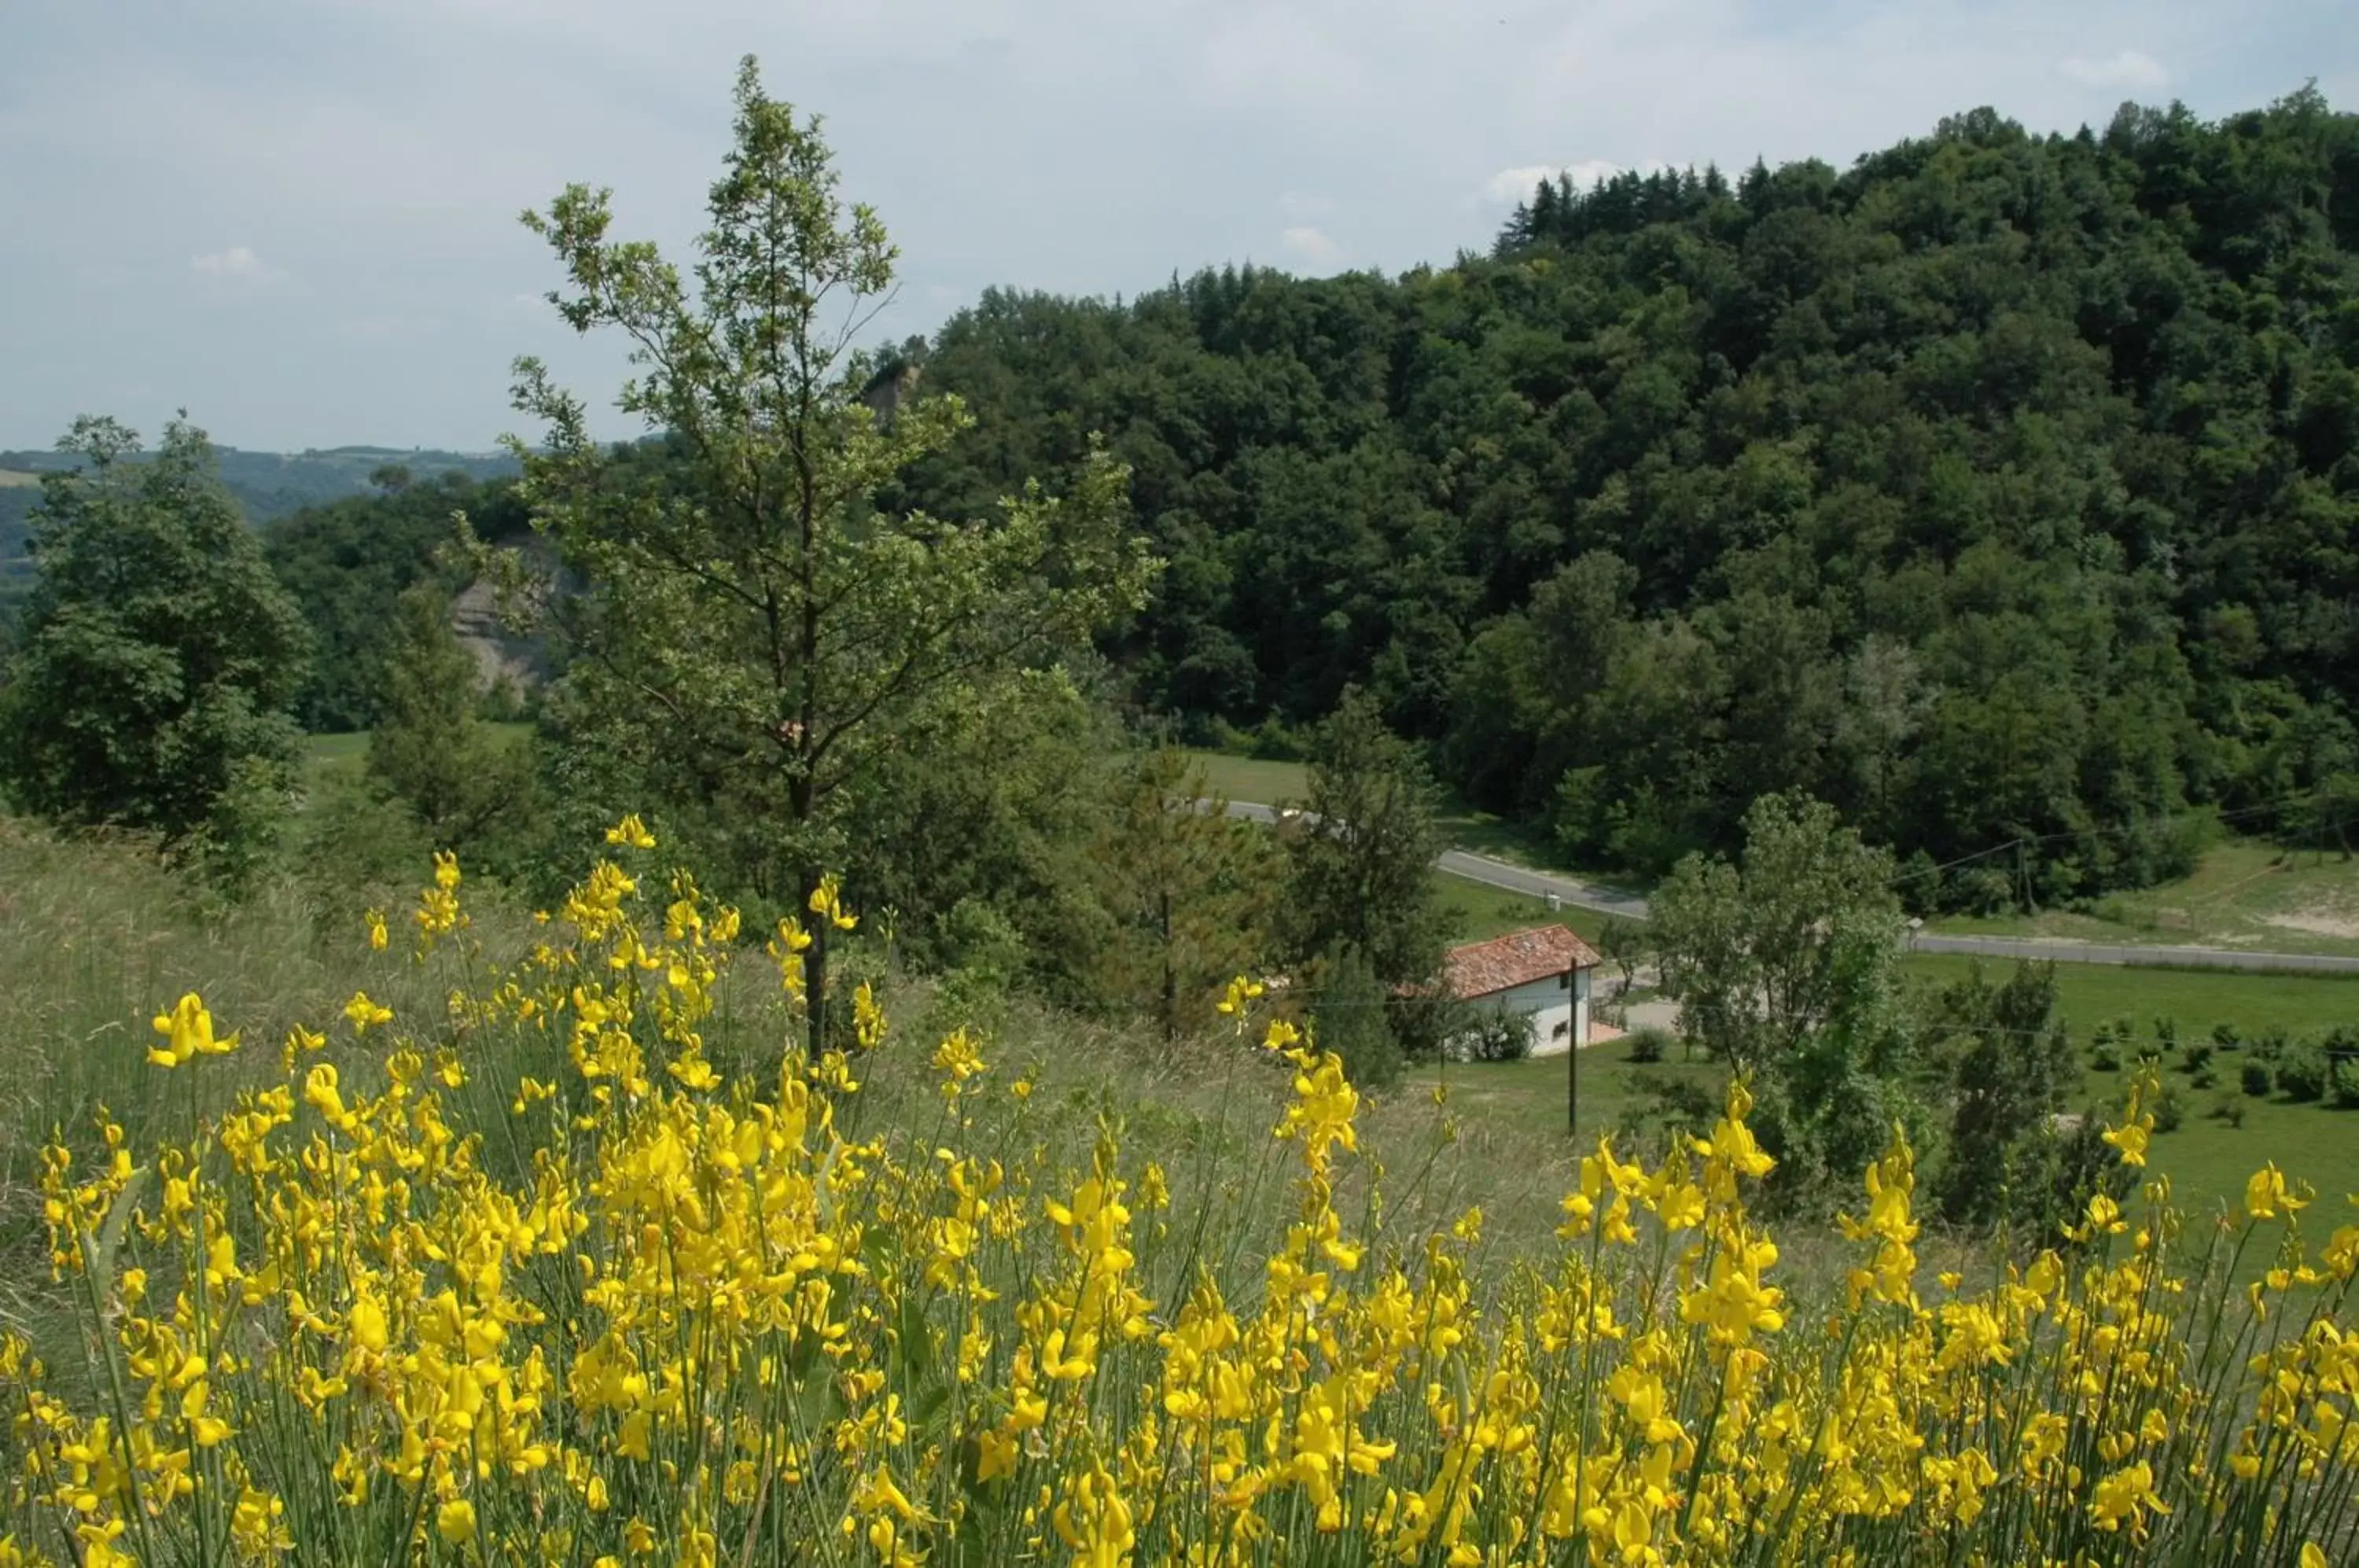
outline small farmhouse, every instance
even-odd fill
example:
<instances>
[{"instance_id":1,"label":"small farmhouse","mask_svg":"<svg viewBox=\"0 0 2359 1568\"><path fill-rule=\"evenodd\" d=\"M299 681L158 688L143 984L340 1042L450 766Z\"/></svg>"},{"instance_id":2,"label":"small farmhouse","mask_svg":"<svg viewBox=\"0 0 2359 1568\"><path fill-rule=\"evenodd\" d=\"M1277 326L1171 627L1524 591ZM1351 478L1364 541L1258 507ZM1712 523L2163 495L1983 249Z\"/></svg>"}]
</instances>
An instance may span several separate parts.
<instances>
[{"instance_id":1,"label":"small farmhouse","mask_svg":"<svg viewBox=\"0 0 2359 1568\"><path fill-rule=\"evenodd\" d=\"M1494 939L1454 948L1446 955L1444 975L1451 993L1463 1003L1528 1017L1532 1023L1534 1054L1560 1053L1590 1040L1592 973L1601 961L1598 953L1566 926L1552 925L1512 932Z\"/></svg>"}]
</instances>

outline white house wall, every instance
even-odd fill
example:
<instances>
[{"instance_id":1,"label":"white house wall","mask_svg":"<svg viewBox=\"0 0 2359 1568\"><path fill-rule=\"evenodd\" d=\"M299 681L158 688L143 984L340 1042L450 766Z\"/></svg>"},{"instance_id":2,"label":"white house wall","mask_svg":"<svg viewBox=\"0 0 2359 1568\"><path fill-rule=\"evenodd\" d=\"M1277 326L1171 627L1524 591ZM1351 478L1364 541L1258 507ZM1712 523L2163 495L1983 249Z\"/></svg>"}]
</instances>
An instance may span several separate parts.
<instances>
[{"instance_id":1,"label":"white house wall","mask_svg":"<svg viewBox=\"0 0 2359 1568\"><path fill-rule=\"evenodd\" d=\"M1574 985L1569 991L1556 975L1474 999L1475 1006L1531 1016L1534 1025L1534 1055L1552 1055L1569 1051L1575 1039L1586 1041L1590 1019L1590 972L1583 970L1574 972Z\"/></svg>"}]
</instances>

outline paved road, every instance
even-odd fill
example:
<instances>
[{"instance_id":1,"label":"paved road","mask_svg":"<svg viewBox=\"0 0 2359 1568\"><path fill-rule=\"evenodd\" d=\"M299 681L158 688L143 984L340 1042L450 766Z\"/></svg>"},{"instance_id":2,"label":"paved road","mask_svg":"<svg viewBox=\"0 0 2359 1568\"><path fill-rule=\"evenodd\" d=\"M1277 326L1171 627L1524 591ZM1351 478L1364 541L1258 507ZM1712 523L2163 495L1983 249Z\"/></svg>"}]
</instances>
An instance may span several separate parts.
<instances>
[{"instance_id":1,"label":"paved road","mask_svg":"<svg viewBox=\"0 0 2359 1568\"><path fill-rule=\"evenodd\" d=\"M1919 932L1910 940L1917 952L2150 967L2192 967L2250 971L2359 975L2359 957L2289 953L2169 945L2143 946L2093 944L2062 940L1940 935ZM1647 901L1636 895L1552 873L1538 872L1461 850L1449 850L1438 858L1437 866L1449 874L1538 898L1553 894L1568 904L1634 920L1647 918ZM1267 805L1233 800L1228 807L1231 815L1264 822L1275 821L1277 813Z\"/></svg>"},{"instance_id":2,"label":"paved road","mask_svg":"<svg viewBox=\"0 0 2359 1568\"><path fill-rule=\"evenodd\" d=\"M1955 936L1919 932L1909 944L1917 952L2138 966L2359 975L2359 957L2290 953L2164 944L2147 946L2098 944L2062 940Z\"/></svg>"}]
</instances>

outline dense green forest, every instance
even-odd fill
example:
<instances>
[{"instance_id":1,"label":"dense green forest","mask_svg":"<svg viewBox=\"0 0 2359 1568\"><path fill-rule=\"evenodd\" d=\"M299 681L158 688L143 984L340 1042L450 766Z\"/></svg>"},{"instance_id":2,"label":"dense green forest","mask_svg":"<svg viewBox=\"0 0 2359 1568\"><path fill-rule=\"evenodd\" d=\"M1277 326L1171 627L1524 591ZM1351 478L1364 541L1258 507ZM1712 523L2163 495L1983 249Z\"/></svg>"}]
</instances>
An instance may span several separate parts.
<instances>
[{"instance_id":1,"label":"dense green forest","mask_svg":"<svg viewBox=\"0 0 2359 1568\"><path fill-rule=\"evenodd\" d=\"M1305 280L1256 268L1211 270L1124 303L994 291L923 345L925 387L966 397L979 419L952 454L910 474L905 500L952 512L1024 475L1064 470L1099 429L1133 469L1136 505L1170 570L1116 649L1145 707L1271 735L1330 711L1347 683L1364 683L1475 801L1549 823L1571 855L1657 871L1693 846L1728 846L1747 803L1766 790L1806 788L1916 863L1915 898L1951 906L2056 900L2178 870L2202 807L2261 831L2307 832L2317 811L2349 808L2359 645L2359 121L2309 92L2222 121L2127 106L2103 131L2039 137L1984 109L1837 171L1822 163L1616 177L1591 190L1541 186L1484 255L1403 275Z\"/></svg>"},{"instance_id":2,"label":"dense green forest","mask_svg":"<svg viewBox=\"0 0 2359 1568\"><path fill-rule=\"evenodd\" d=\"M508 476L480 483L461 469L421 479L404 470L389 474L373 494L305 507L266 528L265 555L306 615L312 630L312 659L295 706L298 719L313 732L365 729L384 716L386 657L393 634L395 602L405 590L425 579L436 579L446 594L464 585L465 573L441 559L456 534L452 517L463 511L477 537L498 542L529 532L530 522Z\"/></svg>"},{"instance_id":3,"label":"dense green forest","mask_svg":"<svg viewBox=\"0 0 2359 1568\"><path fill-rule=\"evenodd\" d=\"M1470 800L1544 826L1575 860L1659 873L1690 848L1733 848L1747 804L1766 791L1806 789L1904 857L1912 903L1946 909L2055 903L2183 870L2207 817L2302 838L2359 813L2359 121L2309 92L2220 121L2126 105L2104 130L2040 137L1985 109L1854 163L1619 175L1589 190L1542 184L1484 254L1404 274L1306 280L1252 267L1205 271L1126 302L995 290L887 364L878 385L959 394L976 419L951 448L909 468L886 505L971 517L1029 476L1071 474L1098 430L1131 470L1135 511L1169 565L1148 606L1105 642L1129 703L1205 739L1285 751L1357 684ZM497 461L356 449L282 460L225 451L222 468L311 622L317 653L299 713L314 729L373 723L393 598L425 575L458 507L495 539L528 526ZM0 555L8 520L38 490L0 489ZM62 460L0 452L0 467Z\"/></svg>"}]
</instances>

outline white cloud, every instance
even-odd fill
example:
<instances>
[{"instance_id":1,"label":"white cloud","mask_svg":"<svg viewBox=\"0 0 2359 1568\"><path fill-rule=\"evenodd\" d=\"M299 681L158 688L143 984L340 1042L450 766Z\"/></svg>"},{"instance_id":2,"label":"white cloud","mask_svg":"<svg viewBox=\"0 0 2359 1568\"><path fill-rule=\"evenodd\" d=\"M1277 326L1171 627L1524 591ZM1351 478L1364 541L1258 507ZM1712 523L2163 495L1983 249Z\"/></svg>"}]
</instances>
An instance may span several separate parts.
<instances>
[{"instance_id":1,"label":"white cloud","mask_svg":"<svg viewBox=\"0 0 2359 1568\"><path fill-rule=\"evenodd\" d=\"M280 270L266 266L255 251L245 245L234 245L223 250L191 256L190 262L191 271L209 281L247 289L260 288L278 280L285 275Z\"/></svg>"},{"instance_id":2,"label":"white cloud","mask_svg":"<svg viewBox=\"0 0 2359 1568\"><path fill-rule=\"evenodd\" d=\"M2166 68L2152 56L2142 51L2125 49L2106 59L2092 60L2076 57L2065 60L2058 69L2068 79L2086 86L2158 89L2168 85L2171 76Z\"/></svg>"},{"instance_id":3,"label":"white cloud","mask_svg":"<svg viewBox=\"0 0 2359 1568\"><path fill-rule=\"evenodd\" d=\"M771 91L825 115L848 198L874 202L902 248L905 290L891 332L925 331L985 286L1125 295L1250 254L1301 269L1403 268L1489 245L1506 211L1564 166L1583 188L1612 169L1822 158L1838 166L1981 103L2039 131L2070 131L2121 97L2179 96L2207 118L2253 105L2311 75L2338 106L2359 106L2359 37L2319 1L1927 0L1880 5L1750 0L1516 0L1479 12L1433 0L1158 0L1111 8L1077 0L902 0L884 7L818 0L678 0L652 29L642 0L238 0L204 29L122 26L113 13L177 18L169 0L6 7L0 107L0 186L8 206L59 214L0 235L0 332L17 375L0 378L0 446L42 441L117 385L154 384L245 445L327 445L354 440L470 447L510 425L508 359L530 348L601 417L627 368L610 332L578 340L537 297L562 270L515 219L576 180L614 189L615 239L653 239L683 263L729 130L727 88L739 54L760 54ZM442 334L370 349L360 375L340 318L439 316ZM156 234L201 236L179 289L223 307L201 311L147 282L179 268Z\"/></svg>"},{"instance_id":4,"label":"white cloud","mask_svg":"<svg viewBox=\"0 0 2359 1568\"><path fill-rule=\"evenodd\" d=\"M224 250L212 250L189 257L189 271L195 275L198 289L212 299L248 299L286 283L286 269L267 264L248 245L232 245Z\"/></svg>"},{"instance_id":5,"label":"white cloud","mask_svg":"<svg viewBox=\"0 0 2359 1568\"><path fill-rule=\"evenodd\" d=\"M1560 174L1569 177L1575 191L1585 191L1601 181L1630 169L1647 174L1669 167L1659 160L1648 159L1629 166L1602 159L1587 159L1565 165L1530 165L1504 169L1491 176L1484 187L1484 195L1490 201L1503 205L1528 200L1541 180L1554 180Z\"/></svg>"},{"instance_id":6,"label":"white cloud","mask_svg":"<svg viewBox=\"0 0 2359 1568\"><path fill-rule=\"evenodd\" d=\"M1314 267L1331 268L1340 260L1343 249L1330 237L1316 226L1298 225L1286 228L1280 237L1283 247L1296 258Z\"/></svg>"}]
</instances>

